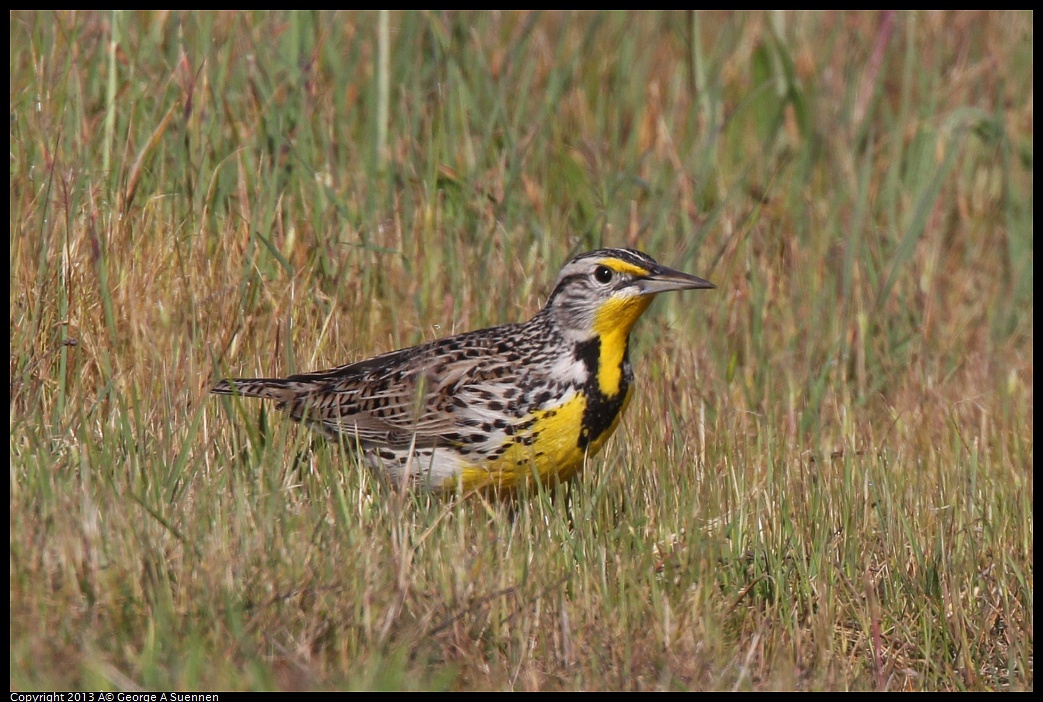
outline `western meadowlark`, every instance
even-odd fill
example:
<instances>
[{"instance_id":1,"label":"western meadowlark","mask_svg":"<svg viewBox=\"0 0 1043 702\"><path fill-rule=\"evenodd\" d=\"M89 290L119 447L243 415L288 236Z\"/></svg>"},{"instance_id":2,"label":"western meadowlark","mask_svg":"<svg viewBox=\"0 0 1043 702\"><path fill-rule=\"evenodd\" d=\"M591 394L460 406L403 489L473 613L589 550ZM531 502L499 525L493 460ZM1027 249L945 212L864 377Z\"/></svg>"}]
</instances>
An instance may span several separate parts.
<instances>
[{"instance_id":1,"label":"western meadowlark","mask_svg":"<svg viewBox=\"0 0 1043 702\"><path fill-rule=\"evenodd\" d=\"M632 249L608 248L577 255L561 271L545 307L528 322L506 324L441 339L328 370L300 374L281 379L232 379L219 382L211 393L271 399L291 417L359 449L377 474L429 490L510 489L534 477L544 482L570 479L581 469L586 458L598 453L614 430L630 399L634 376L628 356L629 336L634 324L659 292L716 287L706 280L659 265L648 255Z\"/></svg>"}]
</instances>

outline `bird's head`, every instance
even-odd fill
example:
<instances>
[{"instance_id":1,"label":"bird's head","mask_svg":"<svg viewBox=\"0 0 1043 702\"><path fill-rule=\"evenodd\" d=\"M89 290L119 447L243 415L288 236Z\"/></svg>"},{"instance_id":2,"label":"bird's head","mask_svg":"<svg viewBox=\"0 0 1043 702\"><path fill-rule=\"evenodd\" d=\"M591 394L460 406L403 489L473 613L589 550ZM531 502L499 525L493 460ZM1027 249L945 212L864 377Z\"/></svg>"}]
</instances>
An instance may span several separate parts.
<instances>
[{"instance_id":1,"label":"bird's head","mask_svg":"<svg viewBox=\"0 0 1043 702\"><path fill-rule=\"evenodd\" d=\"M628 335L632 327L657 294L674 290L715 288L713 284L701 278L660 265L648 255L634 249L608 248L580 254L565 265L541 314L548 314L562 332L575 341L582 341L595 336Z\"/></svg>"}]
</instances>

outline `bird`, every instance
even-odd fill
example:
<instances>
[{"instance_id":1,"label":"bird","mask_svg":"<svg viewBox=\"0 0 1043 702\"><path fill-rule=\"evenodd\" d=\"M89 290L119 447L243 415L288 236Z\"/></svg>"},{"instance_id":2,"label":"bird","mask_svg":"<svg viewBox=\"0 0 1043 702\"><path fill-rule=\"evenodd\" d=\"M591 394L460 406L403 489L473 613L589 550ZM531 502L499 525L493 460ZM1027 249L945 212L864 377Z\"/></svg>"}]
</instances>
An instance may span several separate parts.
<instances>
[{"instance_id":1,"label":"bird","mask_svg":"<svg viewBox=\"0 0 1043 702\"><path fill-rule=\"evenodd\" d=\"M604 248L575 255L562 269L543 308L527 322L509 323L450 336L334 368L276 378L237 378L221 380L210 393L271 400L292 418L362 453L369 468L395 485L431 492L516 491L522 484L568 482L601 450L615 430L633 394L635 378L628 351L631 329L659 293L716 287L706 280L659 264L649 255L631 248Z\"/></svg>"}]
</instances>

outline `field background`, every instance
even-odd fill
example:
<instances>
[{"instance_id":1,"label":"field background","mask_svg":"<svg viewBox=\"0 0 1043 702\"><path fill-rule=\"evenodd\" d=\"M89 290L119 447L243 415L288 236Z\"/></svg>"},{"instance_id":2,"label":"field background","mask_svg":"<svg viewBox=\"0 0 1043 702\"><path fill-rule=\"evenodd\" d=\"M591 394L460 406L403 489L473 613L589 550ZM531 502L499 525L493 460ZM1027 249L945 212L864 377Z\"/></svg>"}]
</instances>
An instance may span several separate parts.
<instances>
[{"instance_id":1,"label":"field background","mask_svg":"<svg viewBox=\"0 0 1043 702\"><path fill-rule=\"evenodd\" d=\"M1031 689L1033 685L1033 16L1029 13L93 13L14 12L10 16L10 683L12 690L329 688L542 689ZM438 499L390 492L336 446L323 444L261 404L212 400L206 390L218 375L285 374L335 365L448 334L533 315L568 257L598 245L630 245L719 287L660 298L634 332L637 394L617 434L567 494L560 485L507 505L479 497Z\"/></svg>"}]
</instances>

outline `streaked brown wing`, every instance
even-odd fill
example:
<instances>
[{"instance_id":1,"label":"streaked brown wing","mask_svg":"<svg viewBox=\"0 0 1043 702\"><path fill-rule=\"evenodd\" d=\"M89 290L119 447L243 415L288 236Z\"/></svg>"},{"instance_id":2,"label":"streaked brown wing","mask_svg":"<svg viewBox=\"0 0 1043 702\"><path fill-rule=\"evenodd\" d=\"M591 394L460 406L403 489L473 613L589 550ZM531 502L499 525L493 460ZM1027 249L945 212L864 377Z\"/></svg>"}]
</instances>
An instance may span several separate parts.
<instances>
[{"instance_id":1,"label":"streaked brown wing","mask_svg":"<svg viewBox=\"0 0 1043 702\"><path fill-rule=\"evenodd\" d=\"M356 368L344 367L325 374L314 373L288 378L298 386L294 397L286 406L292 417L321 429L328 434L356 438L363 444L375 444L398 448L425 448L454 442L454 436L466 428L466 402L474 387L485 382L481 369L489 360L470 358L447 359L443 356L419 362L414 357L406 368L404 363L388 363L381 369L367 360L365 372L359 374Z\"/></svg>"}]
</instances>

